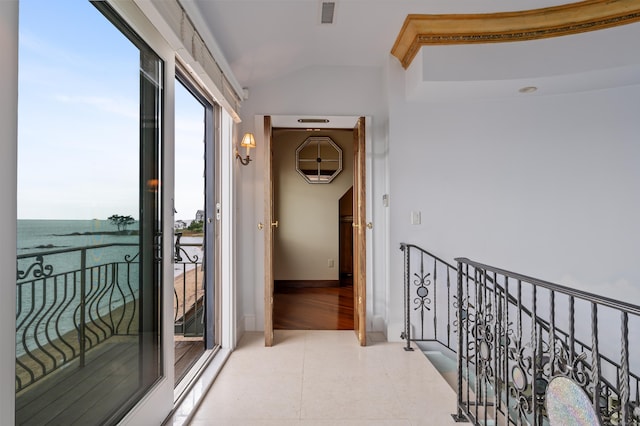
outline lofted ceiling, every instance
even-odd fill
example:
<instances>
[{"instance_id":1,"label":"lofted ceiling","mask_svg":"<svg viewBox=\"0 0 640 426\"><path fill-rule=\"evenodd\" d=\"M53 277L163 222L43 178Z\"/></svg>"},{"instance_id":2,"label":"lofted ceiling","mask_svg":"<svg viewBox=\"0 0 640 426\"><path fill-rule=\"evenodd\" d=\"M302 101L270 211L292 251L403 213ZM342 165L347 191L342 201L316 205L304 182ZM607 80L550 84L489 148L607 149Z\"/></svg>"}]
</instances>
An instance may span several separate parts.
<instances>
[{"instance_id":1,"label":"lofted ceiling","mask_svg":"<svg viewBox=\"0 0 640 426\"><path fill-rule=\"evenodd\" d=\"M205 26L218 44L240 85L248 88L312 67L385 67L390 58L400 64L391 52L408 14L467 14L521 11L562 5L568 2L555 0L494 0L482 2L471 0L336 0L334 24L321 24L321 0L182 0L183 5L191 16L195 12L199 17L194 19L197 26ZM539 40L518 41L502 43L428 45L421 48L406 72L408 98L417 101L441 100L455 98L521 96L519 89L530 85L538 88L534 95L568 92L640 84L640 22L606 29ZM640 4L640 0L623 0L631 3Z\"/></svg>"}]
</instances>

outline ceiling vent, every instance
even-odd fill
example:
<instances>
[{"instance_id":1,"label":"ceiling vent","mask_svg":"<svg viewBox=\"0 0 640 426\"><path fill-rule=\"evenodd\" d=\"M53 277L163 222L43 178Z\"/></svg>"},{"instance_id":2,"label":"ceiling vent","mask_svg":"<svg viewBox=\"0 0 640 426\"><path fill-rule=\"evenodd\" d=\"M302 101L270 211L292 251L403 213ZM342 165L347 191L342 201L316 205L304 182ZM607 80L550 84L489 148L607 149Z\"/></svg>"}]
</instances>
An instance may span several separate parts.
<instances>
[{"instance_id":1,"label":"ceiling vent","mask_svg":"<svg viewBox=\"0 0 640 426\"><path fill-rule=\"evenodd\" d=\"M323 1L321 4L321 24L333 24L334 22L335 2Z\"/></svg>"},{"instance_id":2,"label":"ceiling vent","mask_svg":"<svg viewBox=\"0 0 640 426\"><path fill-rule=\"evenodd\" d=\"M301 118L297 120L300 123L329 123L329 119L313 118Z\"/></svg>"}]
</instances>

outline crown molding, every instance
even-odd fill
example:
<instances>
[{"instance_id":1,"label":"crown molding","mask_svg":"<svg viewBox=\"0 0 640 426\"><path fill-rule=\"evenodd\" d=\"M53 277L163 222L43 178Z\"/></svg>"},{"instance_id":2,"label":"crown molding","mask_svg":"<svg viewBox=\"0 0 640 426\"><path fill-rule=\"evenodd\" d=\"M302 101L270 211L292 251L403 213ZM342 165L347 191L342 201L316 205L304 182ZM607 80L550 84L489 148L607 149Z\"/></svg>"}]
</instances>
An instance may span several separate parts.
<instances>
[{"instance_id":1,"label":"crown molding","mask_svg":"<svg viewBox=\"0 0 640 426\"><path fill-rule=\"evenodd\" d=\"M427 15L409 14L406 19L391 51L392 55L399 59L403 67L407 69L422 46L431 45L494 43L533 40L587 32L623 25L640 21L640 0L589 0L560 6L521 11L478 14L431 14Z\"/></svg>"}]
</instances>

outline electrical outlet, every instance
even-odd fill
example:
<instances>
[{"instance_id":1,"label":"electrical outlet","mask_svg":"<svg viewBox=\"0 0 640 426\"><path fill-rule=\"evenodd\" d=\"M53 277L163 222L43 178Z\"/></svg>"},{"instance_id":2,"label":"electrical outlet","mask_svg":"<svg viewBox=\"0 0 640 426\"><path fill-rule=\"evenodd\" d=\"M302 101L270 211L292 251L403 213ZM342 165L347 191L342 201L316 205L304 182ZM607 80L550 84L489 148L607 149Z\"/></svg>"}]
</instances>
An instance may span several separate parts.
<instances>
[{"instance_id":1,"label":"electrical outlet","mask_svg":"<svg viewBox=\"0 0 640 426\"><path fill-rule=\"evenodd\" d=\"M329 268L333 268L335 263L333 259L328 259L328 266Z\"/></svg>"}]
</instances>

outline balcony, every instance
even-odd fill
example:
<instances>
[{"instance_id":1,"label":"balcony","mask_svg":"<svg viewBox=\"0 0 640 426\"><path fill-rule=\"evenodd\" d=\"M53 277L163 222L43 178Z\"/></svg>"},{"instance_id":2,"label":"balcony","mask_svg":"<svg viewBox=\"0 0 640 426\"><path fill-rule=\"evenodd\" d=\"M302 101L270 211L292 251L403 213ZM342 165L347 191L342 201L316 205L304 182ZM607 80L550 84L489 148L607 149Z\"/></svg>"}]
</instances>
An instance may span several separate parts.
<instances>
[{"instance_id":1,"label":"balcony","mask_svg":"<svg viewBox=\"0 0 640 426\"><path fill-rule=\"evenodd\" d=\"M136 381L129 378L138 376L141 353L138 329L139 296L138 283L139 264L136 244L119 243L43 251L18 256L17 281L16 354L16 424L43 424L48 422L94 424L107 420L110 411L99 402L108 400L112 406L136 391ZM204 292L202 258L177 245L182 255L176 257L176 273L174 278L175 378L177 383L204 351L202 320Z\"/></svg>"}]
</instances>

